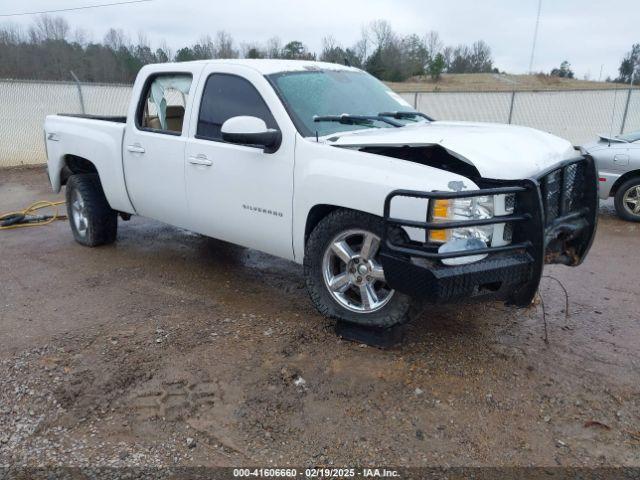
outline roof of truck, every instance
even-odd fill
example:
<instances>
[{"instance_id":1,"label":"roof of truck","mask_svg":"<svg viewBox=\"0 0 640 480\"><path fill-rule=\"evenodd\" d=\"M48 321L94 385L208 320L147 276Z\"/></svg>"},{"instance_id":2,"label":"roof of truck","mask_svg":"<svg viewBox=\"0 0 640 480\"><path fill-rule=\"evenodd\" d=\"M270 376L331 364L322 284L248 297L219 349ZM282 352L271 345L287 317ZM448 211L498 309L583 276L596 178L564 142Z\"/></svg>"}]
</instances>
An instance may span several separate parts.
<instances>
[{"instance_id":1,"label":"roof of truck","mask_svg":"<svg viewBox=\"0 0 640 480\"><path fill-rule=\"evenodd\" d=\"M206 64L215 64L217 63L239 65L252 68L265 75L283 72L296 71L330 70L359 71L359 69L338 64L333 63L303 60L262 59L211 59L207 60L199 60L183 63Z\"/></svg>"}]
</instances>

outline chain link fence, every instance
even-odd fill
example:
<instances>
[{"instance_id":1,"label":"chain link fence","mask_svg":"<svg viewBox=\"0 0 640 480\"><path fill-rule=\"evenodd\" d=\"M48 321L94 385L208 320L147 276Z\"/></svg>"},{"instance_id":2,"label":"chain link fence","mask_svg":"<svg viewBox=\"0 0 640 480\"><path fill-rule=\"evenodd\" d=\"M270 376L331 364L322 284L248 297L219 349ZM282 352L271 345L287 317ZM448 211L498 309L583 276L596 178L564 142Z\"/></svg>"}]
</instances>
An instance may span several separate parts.
<instances>
[{"instance_id":1,"label":"chain link fence","mask_svg":"<svg viewBox=\"0 0 640 480\"><path fill-rule=\"evenodd\" d=\"M44 143L43 122L47 115L59 113L80 113L110 115L126 115L131 93L131 85L111 84L78 84L71 82L51 82L14 80L0 80L0 167L34 164L41 164L47 161Z\"/></svg>"},{"instance_id":2,"label":"chain link fence","mask_svg":"<svg viewBox=\"0 0 640 480\"><path fill-rule=\"evenodd\" d=\"M455 120L506 123L528 126L552 133L579 145L596 139L597 134L626 132L640 130L640 89L619 89L498 92L435 92L401 93L402 97L419 110L441 120ZM131 94L131 85L113 84L78 84L71 82L37 82L18 80L0 80L0 167L45 163L46 159L42 126L46 115L58 113L83 113L101 115L126 115Z\"/></svg>"},{"instance_id":3,"label":"chain link fence","mask_svg":"<svg viewBox=\"0 0 640 480\"><path fill-rule=\"evenodd\" d=\"M503 123L532 127L567 139L576 145L580 145L595 140L598 134L617 134L640 130L640 89L619 88L615 89L494 92L437 92L401 93L402 97L420 111L440 120L456 120Z\"/></svg>"}]
</instances>

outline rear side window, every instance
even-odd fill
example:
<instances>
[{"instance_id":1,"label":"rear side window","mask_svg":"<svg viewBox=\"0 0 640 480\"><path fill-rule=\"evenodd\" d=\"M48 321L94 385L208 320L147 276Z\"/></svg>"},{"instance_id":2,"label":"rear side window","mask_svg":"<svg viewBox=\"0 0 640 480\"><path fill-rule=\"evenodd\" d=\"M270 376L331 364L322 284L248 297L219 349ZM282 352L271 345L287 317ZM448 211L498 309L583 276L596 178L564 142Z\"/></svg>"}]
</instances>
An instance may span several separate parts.
<instances>
[{"instance_id":1,"label":"rear side window","mask_svg":"<svg viewBox=\"0 0 640 480\"><path fill-rule=\"evenodd\" d=\"M186 106L193 77L189 74L164 74L152 77L145 88L144 99L139 108L137 122L139 128L160 133L181 134L184 120Z\"/></svg>"},{"instance_id":2,"label":"rear side window","mask_svg":"<svg viewBox=\"0 0 640 480\"><path fill-rule=\"evenodd\" d=\"M196 137L201 138L222 141L221 130L222 124L230 118L238 116L252 116L262 119L266 124L268 128L278 128L275 120L261 95L249 81L241 77L228 74L213 74L208 77L204 90L200 108Z\"/></svg>"}]
</instances>

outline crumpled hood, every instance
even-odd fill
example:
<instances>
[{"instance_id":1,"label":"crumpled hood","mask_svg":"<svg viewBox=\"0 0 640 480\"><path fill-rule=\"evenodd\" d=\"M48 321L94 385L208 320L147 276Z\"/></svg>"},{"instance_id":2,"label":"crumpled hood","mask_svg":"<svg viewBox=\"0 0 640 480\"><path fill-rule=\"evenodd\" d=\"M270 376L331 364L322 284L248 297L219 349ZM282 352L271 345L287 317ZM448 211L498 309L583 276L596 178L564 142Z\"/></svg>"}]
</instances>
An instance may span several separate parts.
<instances>
[{"instance_id":1,"label":"crumpled hood","mask_svg":"<svg viewBox=\"0 0 640 480\"><path fill-rule=\"evenodd\" d=\"M550 134L531 128L511 125L484 123L437 121L423 124L411 125L400 128L369 129L335 134L327 139L328 144L341 147L385 146L416 146L439 145L456 157L475 166L483 177L499 179L519 179L532 177L559 162L579 155L570 142Z\"/></svg>"}]
</instances>

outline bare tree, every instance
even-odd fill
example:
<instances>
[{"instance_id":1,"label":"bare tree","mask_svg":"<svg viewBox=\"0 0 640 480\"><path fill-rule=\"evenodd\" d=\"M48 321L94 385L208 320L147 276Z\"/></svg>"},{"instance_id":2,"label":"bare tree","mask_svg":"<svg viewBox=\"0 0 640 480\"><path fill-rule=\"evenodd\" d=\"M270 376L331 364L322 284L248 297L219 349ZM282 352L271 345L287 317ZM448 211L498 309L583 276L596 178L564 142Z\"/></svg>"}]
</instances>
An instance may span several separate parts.
<instances>
[{"instance_id":1,"label":"bare tree","mask_svg":"<svg viewBox=\"0 0 640 480\"><path fill-rule=\"evenodd\" d=\"M370 32L370 37L374 43L377 48L383 48L395 40L395 34L389 22L385 20L376 20L370 23L368 31Z\"/></svg>"},{"instance_id":2,"label":"bare tree","mask_svg":"<svg viewBox=\"0 0 640 480\"><path fill-rule=\"evenodd\" d=\"M150 42L146 33L142 31L138 31L138 40L137 45L140 47L146 48L150 48Z\"/></svg>"},{"instance_id":3,"label":"bare tree","mask_svg":"<svg viewBox=\"0 0 640 480\"><path fill-rule=\"evenodd\" d=\"M276 36L267 40L266 45L266 58L280 58L282 54L282 44L280 38Z\"/></svg>"},{"instance_id":4,"label":"bare tree","mask_svg":"<svg viewBox=\"0 0 640 480\"><path fill-rule=\"evenodd\" d=\"M322 42L323 48L323 52L326 51L330 51L337 48L341 48L340 44L339 43L333 35L330 35L323 37Z\"/></svg>"},{"instance_id":5,"label":"bare tree","mask_svg":"<svg viewBox=\"0 0 640 480\"><path fill-rule=\"evenodd\" d=\"M72 38L72 42L84 47L86 47L88 43L90 43L91 39L91 35L86 29L82 28L75 28Z\"/></svg>"},{"instance_id":6,"label":"bare tree","mask_svg":"<svg viewBox=\"0 0 640 480\"><path fill-rule=\"evenodd\" d=\"M345 52L333 36L327 36L322 39L322 43L323 47L320 56L320 60L323 61L333 63L340 63L344 62L345 58Z\"/></svg>"},{"instance_id":7,"label":"bare tree","mask_svg":"<svg viewBox=\"0 0 640 480\"><path fill-rule=\"evenodd\" d=\"M144 32L140 31L138 34L138 40L136 45L131 47L130 49L135 59L141 66L152 63L156 63L157 59L154 53L151 49L151 45L149 40L147 36Z\"/></svg>"},{"instance_id":8,"label":"bare tree","mask_svg":"<svg viewBox=\"0 0 640 480\"><path fill-rule=\"evenodd\" d=\"M471 48L471 56L470 61L472 73L487 73L492 71L493 63L490 47L482 40L474 42Z\"/></svg>"},{"instance_id":9,"label":"bare tree","mask_svg":"<svg viewBox=\"0 0 640 480\"><path fill-rule=\"evenodd\" d=\"M192 48L194 52L196 59L210 59L215 58L215 47L213 41L209 35L203 35L200 39Z\"/></svg>"},{"instance_id":10,"label":"bare tree","mask_svg":"<svg viewBox=\"0 0 640 480\"><path fill-rule=\"evenodd\" d=\"M118 51L122 48L125 48L129 42L128 38L125 34L122 29L115 29L111 28L106 33L103 41L104 45L114 51Z\"/></svg>"},{"instance_id":11,"label":"bare tree","mask_svg":"<svg viewBox=\"0 0 640 480\"><path fill-rule=\"evenodd\" d=\"M40 43L48 41L62 41L66 40L70 29L69 25L65 19L61 17L53 17L45 14L37 17L29 30L29 36L32 43Z\"/></svg>"},{"instance_id":12,"label":"bare tree","mask_svg":"<svg viewBox=\"0 0 640 480\"><path fill-rule=\"evenodd\" d=\"M438 32L431 30L426 35L424 41L425 44L430 57L434 58L437 54L442 53L444 46L441 40Z\"/></svg>"},{"instance_id":13,"label":"bare tree","mask_svg":"<svg viewBox=\"0 0 640 480\"><path fill-rule=\"evenodd\" d=\"M370 41L368 28L365 24L361 28L361 39L354 45L353 50L357 58L360 65L364 65L364 64L369 56L371 47L370 46L371 42Z\"/></svg>"},{"instance_id":14,"label":"bare tree","mask_svg":"<svg viewBox=\"0 0 640 480\"><path fill-rule=\"evenodd\" d=\"M442 50L442 54L445 65L445 70L449 72L451 65L453 58L454 54L453 56L454 48L451 46L445 46Z\"/></svg>"},{"instance_id":15,"label":"bare tree","mask_svg":"<svg viewBox=\"0 0 640 480\"><path fill-rule=\"evenodd\" d=\"M464 45L459 45L452 50L451 57L446 70L451 73L487 73L492 71L493 65L493 61L491 55L491 49L484 41L480 40L470 46Z\"/></svg>"},{"instance_id":16,"label":"bare tree","mask_svg":"<svg viewBox=\"0 0 640 480\"><path fill-rule=\"evenodd\" d=\"M234 43L233 39L230 34L224 31L218 31L216 34L215 40L213 44L213 54L214 58L238 58L238 51L234 47Z\"/></svg>"},{"instance_id":17,"label":"bare tree","mask_svg":"<svg viewBox=\"0 0 640 480\"><path fill-rule=\"evenodd\" d=\"M20 26L16 24L12 23L4 23L0 28L0 44L5 44L16 45L24 41L25 41L23 32Z\"/></svg>"},{"instance_id":18,"label":"bare tree","mask_svg":"<svg viewBox=\"0 0 640 480\"><path fill-rule=\"evenodd\" d=\"M156 51L156 55L160 62L168 62L172 60L174 56L173 50L169 47L165 39L162 39L159 46Z\"/></svg>"}]
</instances>

